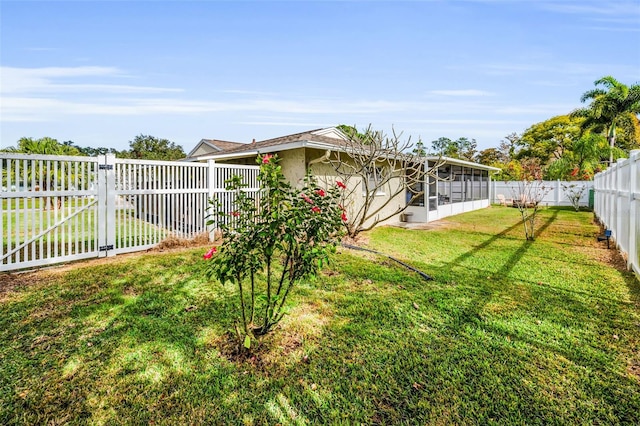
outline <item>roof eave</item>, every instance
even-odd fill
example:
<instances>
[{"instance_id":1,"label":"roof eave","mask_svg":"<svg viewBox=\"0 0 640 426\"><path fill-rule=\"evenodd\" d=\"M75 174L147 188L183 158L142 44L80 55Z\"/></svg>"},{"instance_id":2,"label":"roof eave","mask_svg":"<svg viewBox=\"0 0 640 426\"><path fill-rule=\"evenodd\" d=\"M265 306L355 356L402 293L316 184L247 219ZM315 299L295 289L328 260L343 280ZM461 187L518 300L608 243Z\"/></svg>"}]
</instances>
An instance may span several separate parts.
<instances>
[{"instance_id":1,"label":"roof eave","mask_svg":"<svg viewBox=\"0 0 640 426\"><path fill-rule=\"evenodd\" d=\"M426 160L432 161L443 160L447 163L457 165L472 167L477 169L481 169L493 171L499 171L502 169L491 166L485 165L478 163L468 161L450 157L428 156Z\"/></svg>"}]
</instances>

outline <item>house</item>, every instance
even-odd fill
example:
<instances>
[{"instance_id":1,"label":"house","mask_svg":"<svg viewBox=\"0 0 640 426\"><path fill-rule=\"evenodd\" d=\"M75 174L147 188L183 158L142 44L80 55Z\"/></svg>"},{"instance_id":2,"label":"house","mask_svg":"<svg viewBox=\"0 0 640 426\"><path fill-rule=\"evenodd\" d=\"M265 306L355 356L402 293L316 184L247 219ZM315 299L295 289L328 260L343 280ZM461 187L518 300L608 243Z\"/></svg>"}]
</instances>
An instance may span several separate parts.
<instances>
[{"instance_id":1,"label":"house","mask_svg":"<svg viewBox=\"0 0 640 426\"><path fill-rule=\"evenodd\" d=\"M431 156L426 158L427 167L433 169L433 177L417 183L412 187L423 194L413 197L404 190L400 191L400 176L375 194L372 209L379 209L380 217L392 216L383 223L392 223L407 219L413 222L428 222L464 212L485 208L490 205L490 173L500 169L457 159ZM348 138L336 127L328 127L250 143L243 143L202 139L188 155L185 161L214 161L218 163L241 164L256 164L256 157L269 153L279 155L284 176L294 185L302 182L308 170L321 182L329 186L339 178L329 159L340 157L341 161L350 162ZM361 178L348 181L350 198L344 205L352 213L363 206L365 188L371 188ZM373 182L384 172L385 164L381 163L372 169L368 179ZM405 206L404 215L398 214Z\"/></svg>"}]
</instances>

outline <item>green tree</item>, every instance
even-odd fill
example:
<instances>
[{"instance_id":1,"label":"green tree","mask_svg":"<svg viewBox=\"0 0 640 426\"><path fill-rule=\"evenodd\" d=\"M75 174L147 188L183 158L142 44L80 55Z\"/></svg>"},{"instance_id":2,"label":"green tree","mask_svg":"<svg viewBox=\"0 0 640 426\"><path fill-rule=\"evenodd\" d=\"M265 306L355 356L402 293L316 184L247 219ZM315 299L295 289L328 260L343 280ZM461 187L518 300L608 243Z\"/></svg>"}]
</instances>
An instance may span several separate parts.
<instances>
[{"instance_id":1,"label":"green tree","mask_svg":"<svg viewBox=\"0 0 640 426\"><path fill-rule=\"evenodd\" d=\"M628 86L610 76L606 76L594 81L595 88L584 93L581 98L581 102L591 101L588 107L575 110L572 115L584 118L582 129L593 129L597 132L604 132L611 148L609 161L610 165L614 159L614 149L617 133L616 128L621 125L623 121L627 121L633 118L637 119L637 114L640 114L640 85L636 84ZM635 140L636 145L640 142Z\"/></svg>"},{"instance_id":2,"label":"green tree","mask_svg":"<svg viewBox=\"0 0 640 426\"><path fill-rule=\"evenodd\" d=\"M161 160L171 161L184 158L186 155L182 147L166 139L162 139L147 135L140 134L134 138L134 140L129 142L130 146L129 150L120 152L124 158L138 159Z\"/></svg>"},{"instance_id":3,"label":"green tree","mask_svg":"<svg viewBox=\"0 0 640 426\"><path fill-rule=\"evenodd\" d=\"M478 163L486 165L503 164L505 163L507 159L503 154L498 148L488 148L479 152L476 159Z\"/></svg>"},{"instance_id":4,"label":"green tree","mask_svg":"<svg viewBox=\"0 0 640 426\"><path fill-rule=\"evenodd\" d=\"M431 142L432 150L434 154L449 157L453 157L457 152L457 147L454 142L450 139L446 137L441 137Z\"/></svg>"},{"instance_id":5,"label":"green tree","mask_svg":"<svg viewBox=\"0 0 640 426\"><path fill-rule=\"evenodd\" d=\"M602 159L609 155L610 149L604 136L587 132L583 136L573 143L572 149L565 151L561 157L548 165L545 175L545 179L554 180L558 179L567 181L578 180L588 180L592 179L594 175L602 170ZM623 154L618 152L613 156L617 157Z\"/></svg>"},{"instance_id":6,"label":"green tree","mask_svg":"<svg viewBox=\"0 0 640 426\"><path fill-rule=\"evenodd\" d=\"M112 154L116 155L118 157L123 157L123 154L119 151L113 148L99 147L78 147L78 148L82 154L93 157L101 155Z\"/></svg>"},{"instance_id":7,"label":"green tree","mask_svg":"<svg viewBox=\"0 0 640 426\"><path fill-rule=\"evenodd\" d=\"M338 129L344 133L344 135L351 139L357 139L363 141L366 139L366 135L364 133L360 133L357 129L356 126L351 126L343 124L336 126L337 128Z\"/></svg>"},{"instance_id":8,"label":"green tree","mask_svg":"<svg viewBox=\"0 0 640 426\"><path fill-rule=\"evenodd\" d=\"M515 158L519 149L518 147L522 136L514 132L512 132L501 140L498 148L504 157L509 161Z\"/></svg>"},{"instance_id":9,"label":"green tree","mask_svg":"<svg viewBox=\"0 0 640 426\"><path fill-rule=\"evenodd\" d=\"M28 188L30 182L36 179L36 187L42 191L54 190L69 183L70 179L65 177L72 172L68 161L55 161L53 162L34 162L29 164L26 169L27 178L23 185ZM3 150L4 152L49 155L79 156L83 154L76 146L69 142L61 143L55 139L48 137L37 139L24 137L18 140L16 146ZM55 197L48 197L45 201L45 208L50 205L53 208L60 208L62 203L62 197L57 196ZM89 176L82 176L78 175L76 180L82 182L88 180ZM22 176L12 176L13 179L20 179ZM3 186L7 175L2 177L3 181Z\"/></svg>"},{"instance_id":10,"label":"green tree","mask_svg":"<svg viewBox=\"0 0 640 426\"><path fill-rule=\"evenodd\" d=\"M78 148L71 144L58 142L57 140L49 137L45 137L38 139L24 137L19 139L15 147L10 147L2 151L5 152L34 154L47 155L83 155Z\"/></svg>"},{"instance_id":11,"label":"green tree","mask_svg":"<svg viewBox=\"0 0 640 426\"><path fill-rule=\"evenodd\" d=\"M517 143L521 149L518 151L517 158L537 158L543 166L553 161L562 157L566 150L571 150L574 142L579 139L582 133L582 124L584 119L579 117L567 115L559 115L533 125L527 129Z\"/></svg>"},{"instance_id":12,"label":"green tree","mask_svg":"<svg viewBox=\"0 0 640 426\"><path fill-rule=\"evenodd\" d=\"M415 155L423 157L427 155L427 152L424 144L422 140L418 140L415 145L411 152Z\"/></svg>"},{"instance_id":13,"label":"green tree","mask_svg":"<svg viewBox=\"0 0 640 426\"><path fill-rule=\"evenodd\" d=\"M493 175L493 179L505 181L519 179L522 173L522 166L520 161L515 159L517 153L520 136L515 133L511 133L501 140L498 148L489 148L482 151L476 156L475 161L480 163L502 169L498 173Z\"/></svg>"},{"instance_id":14,"label":"green tree","mask_svg":"<svg viewBox=\"0 0 640 426\"><path fill-rule=\"evenodd\" d=\"M454 141L445 137L440 137L440 138L432 142L432 148L437 155L470 161L474 161L477 150L477 143L475 139L469 139L465 137L461 137Z\"/></svg>"}]
</instances>

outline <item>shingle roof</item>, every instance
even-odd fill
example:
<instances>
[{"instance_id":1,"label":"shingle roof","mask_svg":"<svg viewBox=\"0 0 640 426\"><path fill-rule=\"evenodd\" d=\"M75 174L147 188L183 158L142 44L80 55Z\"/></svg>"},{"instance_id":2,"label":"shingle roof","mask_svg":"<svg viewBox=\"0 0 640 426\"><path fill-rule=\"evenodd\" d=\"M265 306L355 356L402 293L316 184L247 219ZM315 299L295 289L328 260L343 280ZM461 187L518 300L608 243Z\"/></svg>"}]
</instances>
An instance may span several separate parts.
<instances>
[{"instance_id":1,"label":"shingle roof","mask_svg":"<svg viewBox=\"0 0 640 426\"><path fill-rule=\"evenodd\" d=\"M325 129L315 129L312 130L284 136L260 141L253 143L237 145L224 150L220 154L240 153L244 151L248 151L261 150L265 148L274 147L286 144L305 141L326 143L338 146L343 145L342 141L338 139L321 135L314 133Z\"/></svg>"},{"instance_id":2,"label":"shingle roof","mask_svg":"<svg viewBox=\"0 0 640 426\"><path fill-rule=\"evenodd\" d=\"M243 146L246 144L239 142L235 142L218 140L214 139L202 139L202 141L211 146L219 151L225 151L229 149L232 149L239 146Z\"/></svg>"}]
</instances>

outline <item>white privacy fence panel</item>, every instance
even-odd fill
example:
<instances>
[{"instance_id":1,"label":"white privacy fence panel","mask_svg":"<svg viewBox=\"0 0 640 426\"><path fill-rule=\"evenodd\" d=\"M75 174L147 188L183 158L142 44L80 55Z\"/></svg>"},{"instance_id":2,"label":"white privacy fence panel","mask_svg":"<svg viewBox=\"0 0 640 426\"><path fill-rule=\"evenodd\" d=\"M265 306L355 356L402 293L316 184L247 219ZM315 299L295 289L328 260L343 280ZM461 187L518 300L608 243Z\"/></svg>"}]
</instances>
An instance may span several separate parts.
<instances>
[{"instance_id":1,"label":"white privacy fence panel","mask_svg":"<svg viewBox=\"0 0 640 426\"><path fill-rule=\"evenodd\" d=\"M115 253L121 253L146 249L152 247L168 237L190 238L206 232L205 220L208 194L208 164L176 162L115 159L114 219L115 245Z\"/></svg>"},{"instance_id":2,"label":"white privacy fence panel","mask_svg":"<svg viewBox=\"0 0 640 426\"><path fill-rule=\"evenodd\" d=\"M0 201L0 271L36 266L97 256L99 250L97 217L99 166L98 159L86 157L36 156L22 154L0 155L1 196Z\"/></svg>"},{"instance_id":3,"label":"white privacy fence panel","mask_svg":"<svg viewBox=\"0 0 640 426\"><path fill-rule=\"evenodd\" d=\"M231 212L234 194L225 189L225 181L238 174L246 186L243 190L257 194L258 166L224 165L213 162L201 163L117 159L112 155L94 157L52 156L0 153L1 188L0 193L0 272L93 257L107 256L148 249L170 236L187 239L212 231L206 225L210 198L216 198L227 212Z\"/></svg>"},{"instance_id":4,"label":"white privacy fence panel","mask_svg":"<svg viewBox=\"0 0 640 426\"><path fill-rule=\"evenodd\" d=\"M585 207L589 205L589 190L594 188L594 181L557 181L543 181L542 185L550 190L545 195L541 201L541 205L556 206L572 206L572 204L563 188L563 186L575 185L576 189L584 187L582 194L579 201L579 205ZM503 195L507 198L514 198L513 188L517 189L518 181L492 181L492 203L496 204L500 202L498 195Z\"/></svg>"},{"instance_id":5,"label":"white privacy fence panel","mask_svg":"<svg viewBox=\"0 0 640 426\"><path fill-rule=\"evenodd\" d=\"M212 170L211 179L209 187L212 188L210 192L210 198L217 202L220 210L229 213L233 212L236 197L235 193L226 189L231 179L235 176L241 177L242 190L246 192L255 199L257 209L259 201L258 175L259 166L243 166L223 164L216 164L215 167L211 166L212 162L210 162L209 170ZM233 221L233 216L224 220ZM212 217L215 221L218 218ZM217 227L217 223L213 227Z\"/></svg>"},{"instance_id":6,"label":"white privacy fence panel","mask_svg":"<svg viewBox=\"0 0 640 426\"><path fill-rule=\"evenodd\" d=\"M626 254L628 267L634 270L636 274L640 274L640 255L638 249L638 242L640 238L640 150L635 150L630 153L630 158L619 160L605 171L597 174L594 178L595 188L595 204L594 209L596 216L606 228L611 230L612 235L619 249Z\"/></svg>"}]
</instances>

